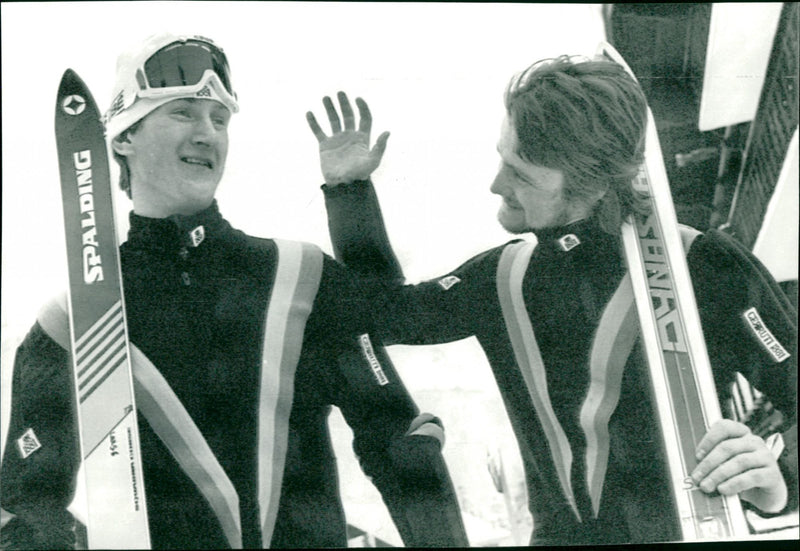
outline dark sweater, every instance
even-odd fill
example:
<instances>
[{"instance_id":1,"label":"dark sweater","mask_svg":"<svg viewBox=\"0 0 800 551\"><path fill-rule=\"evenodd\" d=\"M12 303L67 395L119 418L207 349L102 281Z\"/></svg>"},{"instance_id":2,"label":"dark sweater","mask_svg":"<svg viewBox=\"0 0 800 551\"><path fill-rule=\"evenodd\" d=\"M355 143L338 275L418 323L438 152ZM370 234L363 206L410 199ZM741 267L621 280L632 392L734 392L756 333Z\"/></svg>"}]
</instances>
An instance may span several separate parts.
<instances>
[{"instance_id":1,"label":"dark sweater","mask_svg":"<svg viewBox=\"0 0 800 551\"><path fill-rule=\"evenodd\" d=\"M153 362L183 404L235 488L239 499L244 548L261 547L257 478L258 454L257 435L264 322L278 255L275 241L251 237L231 227L220 215L215 204L195 216L152 219L131 215L131 232L120 250L130 340ZM380 385L359 344L359 336L373 333L363 284L325 255L321 282L303 336L303 347L296 371L280 503L271 543L273 547L346 546L345 519L339 496L336 465L326 422L332 405L339 406L354 432L354 447L364 470L382 494L406 545L467 545L452 486L435 437L405 435L418 412L379 342L373 341L375 354L387 380ZM65 529L64 509L72 499L79 460L76 446L68 355L36 324L18 351L15 366L12 418L3 466L3 507L17 515L4 532L11 538L42 537L46 545L62 546ZM151 537L154 548L224 548L229 545L212 510L142 415L138 416ZM44 446L24 461L15 451L15 441L32 426ZM201 225L205 233L195 247L190 232Z\"/></svg>"},{"instance_id":2,"label":"dark sweater","mask_svg":"<svg viewBox=\"0 0 800 551\"><path fill-rule=\"evenodd\" d=\"M498 292L498 264L504 250L515 242L479 254L444 276L415 285L401 286L402 275L385 233L375 192L370 181L332 187L324 186L332 240L338 259L363 274L373 273L386 279L380 329L386 343L433 344L476 336L492 368L521 451L534 523L534 543L562 544L664 541L680 539L671 501L667 474L647 370L640 343L635 345L624 367L618 402L608 422L608 466L604 476L598 515L593 512L586 475L587 438L580 419L591 381L589 359L600 316L626 272L618 239L601 231L592 219L537 233L537 245L525 269L522 285L524 304L544 363L548 396L556 418L565 433L572 456L570 479L580 521L570 506L558 478L549 440L513 348ZM740 245L722 233L713 231L695 238L687 257L720 400L724 402L738 370L788 417L785 450L779 461L790 491L789 509L797 507L796 426L796 311L761 264ZM769 329L791 356L780 363L764 349L742 314L754 306ZM580 242L575 248L562 247L558 239L571 234Z\"/></svg>"}]
</instances>

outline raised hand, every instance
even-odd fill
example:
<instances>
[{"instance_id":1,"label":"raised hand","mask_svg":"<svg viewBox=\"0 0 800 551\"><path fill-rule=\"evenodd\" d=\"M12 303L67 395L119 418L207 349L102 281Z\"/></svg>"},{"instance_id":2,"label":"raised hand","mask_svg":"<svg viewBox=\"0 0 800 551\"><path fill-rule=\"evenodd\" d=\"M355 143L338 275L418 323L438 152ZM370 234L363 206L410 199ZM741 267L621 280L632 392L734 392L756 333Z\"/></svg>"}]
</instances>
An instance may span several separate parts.
<instances>
[{"instance_id":1,"label":"raised hand","mask_svg":"<svg viewBox=\"0 0 800 551\"><path fill-rule=\"evenodd\" d=\"M751 503L764 512L771 513L780 511L787 502L787 486L776 460L762 438L753 434L746 425L729 420L721 420L710 427L707 433L698 444L697 453L699 463L691 475L692 481L705 493L716 491L724 495L740 494L741 498Z\"/></svg>"},{"instance_id":2,"label":"raised hand","mask_svg":"<svg viewBox=\"0 0 800 551\"><path fill-rule=\"evenodd\" d=\"M342 128L339 116L330 97L324 96L323 102L331 127L332 134L328 136L321 128L312 112L307 112L306 116L309 126L319 142L320 164L325 182L330 185L368 179L372 173L379 165L385 150L389 132L384 132L377 138L374 147L370 150L370 136L372 121L371 114L365 101L359 97L355 99L359 112L359 125L356 131L354 114L345 92L338 92L337 96L345 128Z\"/></svg>"}]
</instances>

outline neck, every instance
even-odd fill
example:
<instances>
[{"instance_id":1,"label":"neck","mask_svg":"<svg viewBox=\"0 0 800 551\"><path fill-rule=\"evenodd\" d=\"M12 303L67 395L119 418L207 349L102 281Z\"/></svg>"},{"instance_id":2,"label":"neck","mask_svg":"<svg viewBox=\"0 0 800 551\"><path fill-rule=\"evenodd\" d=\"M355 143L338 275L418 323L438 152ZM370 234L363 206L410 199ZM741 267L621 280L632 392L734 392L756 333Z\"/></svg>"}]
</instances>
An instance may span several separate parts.
<instances>
[{"instance_id":1,"label":"neck","mask_svg":"<svg viewBox=\"0 0 800 551\"><path fill-rule=\"evenodd\" d=\"M153 198L145 194L138 194L134 191L132 195L133 207L133 212L140 216L151 218L167 218L174 215L187 216L195 214L207 208L213 203L213 199L203 202L173 202L164 197Z\"/></svg>"},{"instance_id":2,"label":"neck","mask_svg":"<svg viewBox=\"0 0 800 551\"><path fill-rule=\"evenodd\" d=\"M210 203L203 206L189 206L169 207L162 205L137 204L134 202L133 212L138 215L149 218L166 218L177 215L182 216L189 216L197 213L209 207Z\"/></svg>"}]
</instances>

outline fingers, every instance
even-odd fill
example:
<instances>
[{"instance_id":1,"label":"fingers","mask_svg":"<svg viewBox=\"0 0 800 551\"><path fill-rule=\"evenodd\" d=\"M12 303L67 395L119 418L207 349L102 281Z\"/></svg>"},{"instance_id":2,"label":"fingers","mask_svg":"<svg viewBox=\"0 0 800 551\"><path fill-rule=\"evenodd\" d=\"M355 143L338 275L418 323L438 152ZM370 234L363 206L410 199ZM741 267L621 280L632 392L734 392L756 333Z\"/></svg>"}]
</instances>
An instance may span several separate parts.
<instances>
[{"instance_id":1,"label":"fingers","mask_svg":"<svg viewBox=\"0 0 800 551\"><path fill-rule=\"evenodd\" d=\"M697 447L696 454L697 459L701 460L713 449L720 443L728 439L733 438L741 437L750 433L750 429L745 425L731 420L724 419L715 423L711 426L706 434L701 440Z\"/></svg>"},{"instance_id":2,"label":"fingers","mask_svg":"<svg viewBox=\"0 0 800 551\"><path fill-rule=\"evenodd\" d=\"M766 450L766 446L760 438L752 434L745 425L727 420L722 420L712 426L698 445L697 456L700 461L691 476L696 484L703 480L710 474L727 462L738 456L756 451L762 448ZM718 478L717 483L723 480Z\"/></svg>"},{"instance_id":3,"label":"fingers","mask_svg":"<svg viewBox=\"0 0 800 551\"><path fill-rule=\"evenodd\" d=\"M359 112L359 123L357 132L354 112L346 93L339 91L337 97L342 117L340 118L333 101L329 96L325 96L322 100L331 129L331 136L342 133L356 132L368 143L371 130L372 120L371 113L367 104L362 98L356 98L355 102ZM313 113L309 111L305 114L309 126L320 143L328 138L317 121ZM389 132L385 132L379 139L375 147L375 152L380 157L385 149Z\"/></svg>"},{"instance_id":4,"label":"fingers","mask_svg":"<svg viewBox=\"0 0 800 551\"><path fill-rule=\"evenodd\" d=\"M371 113L365 101L361 98L356 98L356 104L358 108L360 118L359 131L369 135L371 131L371 124L372 122Z\"/></svg>"},{"instance_id":5,"label":"fingers","mask_svg":"<svg viewBox=\"0 0 800 551\"><path fill-rule=\"evenodd\" d=\"M349 101L345 93L340 91L337 95L342 113L344 122L344 126L345 130L355 130L354 118L354 114Z\"/></svg>"},{"instance_id":6,"label":"fingers","mask_svg":"<svg viewBox=\"0 0 800 551\"><path fill-rule=\"evenodd\" d=\"M728 447L724 455L720 453L720 457L727 457L715 464L709 461L701 464L692 474L692 479L704 492L711 492L715 491L728 495L756 487L761 487L767 483L767 474L773 470L774 460L768 450L753 449L746 443L739 443ZM708 457L712 459L716 452L712 452ZM738 449L738 453L729 450Z\"/></svg>"},{"instance_id":7,"label":"fingers","mask_svg":"<svg viewBox=\"0 0 800 551\"><path fill-rule=\"evenodd\" d=\"M332 101L330 97L326 96L323 99L323 104L327 113L331 128L334 134L341 132L340 120L337 113Z\"/></svg>"},{"instance_id":8,"label":"fingers","mask_svg":"<svg viewBox=\"0 0 800 551\"><path fill-rule=\"evenodd\" d=\"M698 446L697 457L701 460L691 474L692 482L705 492L719 491L727 496L754 488L765 487L774 484L780 472L773 456L762 439L754 434L743 424L727 420L722 420L711 427Z\"/></svg>"},{"instance_id":9,"label":"fingers","mask_svg":"<svg viewBox=\"0 0 800 551\"><path fill-rule=\"evenodd\" d=\"M716 490L723 495L735 495L746 491L750 489L768 486L770 482L771 471L767 468L757 468L748 470L730 477L716 486Z\"/></svg>"},{"instance_id":10,"label":"fingers","mask_svg":"<svg viewBox=\"0 0 800 551\"><path fill-rule=\"evenodd\" d=\"M382 159L382 157L385 151L390 133L388 131L382 133L377 139L375 145L371 151L370 156L378 160Z\"/></svg>"},{"instance_id":11,"label":"fingers","mask_svg":"<svg viewBox=\"0 0 800 551\"><path fill-rule=\"evenodd\" d=\"M323 141L326 137L325 133L323 132L316 119L313 113L309 111L306 114L306 118L311 130L317 139L319 141Z\"/></svg>"}]
</instances>

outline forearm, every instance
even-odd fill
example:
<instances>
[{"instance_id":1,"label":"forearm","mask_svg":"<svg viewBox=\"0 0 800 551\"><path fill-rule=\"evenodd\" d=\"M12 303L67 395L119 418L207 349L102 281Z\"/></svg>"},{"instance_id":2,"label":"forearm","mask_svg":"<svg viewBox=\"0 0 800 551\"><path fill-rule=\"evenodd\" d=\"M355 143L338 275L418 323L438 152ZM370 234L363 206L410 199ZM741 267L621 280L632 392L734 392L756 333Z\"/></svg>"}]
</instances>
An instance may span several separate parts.
<instances>
[{"instance_id":1,"label":"forearm","mask_svg":"<svg viewBox=\"0 0 800 551\"><path fill-rule=\"evenodd\" d=\"M68 354L48 337L37 323L17 351L12 384L12 409L2 467L2 507L17 517L3 527L3 539L11 546L26 546L25 542L40 548L49 546L64 547L72 540L73 518L66 510L73 497L77 470L80 463L80 454L74 422L74 405L72 395L72 376L68 364Z\"/></svg>"},{"instance_id":2,"label":"forearm","mask_svg":"<svg viewBox=\"0 0 800 551\"><path fill-rule=\"evenodd\" d=\"M394 284L402 284L404 278L401 267L396 257L387 234L378 199L371 181L357 181L333 186L323 185L331 240L336 259L348 266L361 276L376 277Z\"/></svg>"},{"instance_id":3,"label":"forearm","mask_svg":"<svg viewBox=\"0 0 800 551\"><path fill-rule=\"evenodd\" d=\"M380 491L398 530L406 546L423 548L438 547L467 547L469 543L466 535L456 494L448 470L441 452L441 441L426 432L426 427L441 426L431 421L418 428L419 434L407 434L394 440L389 450L389 469L381 469L381 474L372 478L373 482ZM365 470L371 469L365 464Z\"/></svg>"},{"instance_id":4,"label":"forearm","mask_svg":"<svg viewBox=\"0 0 800 551\"><path fill-rule=\"evenodd\" d=\"M431 414L421 414L394 367L386 351L377 342L367 351L372 360L365 366L362 353L340 354L340 371L344 376L336 401L354 434L353 448L362 469L380 492L406 547L437 547L468 546L457 500L441 450L444 443L444 429L440 420Z\"/></svg>"}]
</instances>

